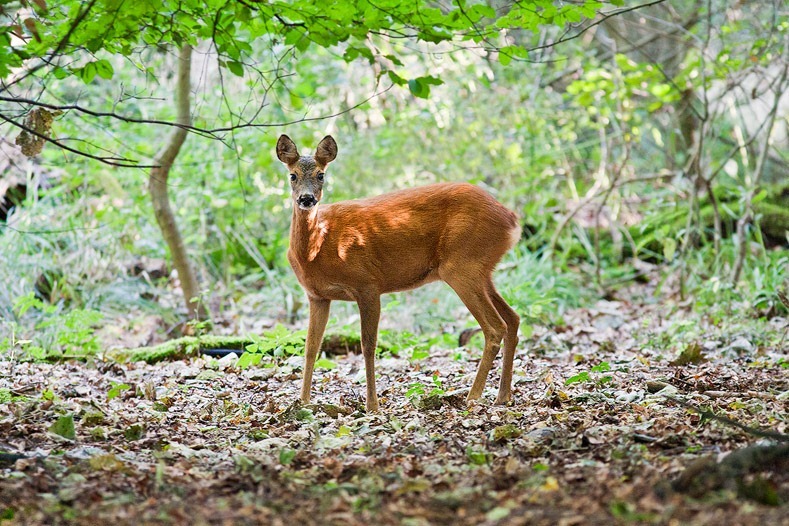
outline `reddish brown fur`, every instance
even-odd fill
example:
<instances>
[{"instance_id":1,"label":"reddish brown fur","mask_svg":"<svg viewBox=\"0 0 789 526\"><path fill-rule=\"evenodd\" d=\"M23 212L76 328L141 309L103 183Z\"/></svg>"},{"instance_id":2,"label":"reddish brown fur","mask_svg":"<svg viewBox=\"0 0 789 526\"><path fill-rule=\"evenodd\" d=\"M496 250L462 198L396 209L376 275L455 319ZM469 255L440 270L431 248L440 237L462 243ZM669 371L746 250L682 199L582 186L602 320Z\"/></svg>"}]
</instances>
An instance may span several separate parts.
<instances>
[{"instance_id":1,"label":"reddish brown fur","mask_svg":"<svg viewBox=\"0 0 789 526\"><path fill-rule=\"evenodd\" d=\"M294 203L288 259L310 300L310 321L308 331L302 401L309 402L312 371L328 317L329 305L333 299L358 302L362 323L362 345L367 373L367 409L373 411L378 409L373 366L380 309L380 294L413 288L441 279L455 290L482 327L486 342L476 378L468 396L469 400L478 399L503 337L505 341L504 365L497 403L504 403L510 399L512 363L517 342L518 316L504 301L493 286L492 273L499 260L517 241L520 231L516 215L480 188L466 183L442 183L398 191L376 197L311 207L312 196L318 201L322 195L322 182L319 178L336 155L336 144L331 137L323 138L314 158L300 157L290 138L282 135L277 146L277 155L291 170ZM306 199L309 206L300 207L300 199Z\"/></svg>"}]
</instances>

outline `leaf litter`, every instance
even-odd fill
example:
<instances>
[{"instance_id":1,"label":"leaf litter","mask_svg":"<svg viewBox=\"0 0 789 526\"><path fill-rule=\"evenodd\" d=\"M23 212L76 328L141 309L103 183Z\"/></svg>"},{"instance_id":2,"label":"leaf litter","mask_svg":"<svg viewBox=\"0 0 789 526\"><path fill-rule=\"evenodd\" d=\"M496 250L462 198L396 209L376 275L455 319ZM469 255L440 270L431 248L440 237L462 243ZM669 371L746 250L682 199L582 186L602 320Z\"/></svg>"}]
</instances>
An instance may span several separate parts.
<instances>
[{"instance_id":1,"label":"leaf litter","mask_svg":"<svg viewBox=\"0 0 789 526\"><path fill-rule=\"evenodd\" d=\"M336 367L316 370L311 405L297 403L301 374L298 357L239 370L231 359L190 358L151 365L141 362L121 364L99 359L55 364L14 362L0 358L0 523L17 524L407 524L789 524L789 466L785 450L772 450L771 465L736 471L736 480L697 478L695 473L723 473L727 454L745 455L750 447L775 443L705 415L716 414L753 428L786 435L789 394L785 349L758 330L746 328L733 335L702 319L688 325L689 312L677 306L608 301L567 313L561 327L537 328L519 344L512 404L494 407L498 376L495 366L482 401L467 408L464 400L479 359L478 349L436 347L418 361L385 354L376 361L381 413L364 413L363 359L355 353L333 358Z\"/></svg>"}]
</instances>

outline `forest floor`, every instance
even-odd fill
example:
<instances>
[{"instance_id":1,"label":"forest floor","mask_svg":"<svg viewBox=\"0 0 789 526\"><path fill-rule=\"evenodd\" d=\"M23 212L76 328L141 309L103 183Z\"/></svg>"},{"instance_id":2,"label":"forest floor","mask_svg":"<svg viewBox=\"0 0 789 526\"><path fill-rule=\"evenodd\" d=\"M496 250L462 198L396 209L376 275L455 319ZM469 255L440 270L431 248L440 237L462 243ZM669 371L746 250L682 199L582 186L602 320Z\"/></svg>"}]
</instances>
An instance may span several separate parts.
<instances>
[{"instance_id":1,"label":"forest floor","mask_svg":"<svg viewBox=\"0 0 789 526\"><path fill-rule=\"evenodd\" d=\"M232 361L193 358L150 365L142 362L123 364L99 358L54 364L13 361L0 355L0 524L448 524L789 524L789 453L774 446L757 451L747 446L781 443L709 416L711 412L754 429L789 434L786 319L756 320L699 315L679 304L626 294L628 300L604 301L566 313L561 327L539 327L519 344L512 404L494 406L500 363L498 359L482 401L467 408L464 398L478 362L479 341L470 348L436 348L419 361L384 354L377 361L380 414L364 413L363 358L354 354L335 358L336 369L316 371L312 405L295 404L300 386L300 357L283 360L273 367L234 368ZM745 460L726 465L726 454L739 450Z\"/></svg>"}]
</instances>

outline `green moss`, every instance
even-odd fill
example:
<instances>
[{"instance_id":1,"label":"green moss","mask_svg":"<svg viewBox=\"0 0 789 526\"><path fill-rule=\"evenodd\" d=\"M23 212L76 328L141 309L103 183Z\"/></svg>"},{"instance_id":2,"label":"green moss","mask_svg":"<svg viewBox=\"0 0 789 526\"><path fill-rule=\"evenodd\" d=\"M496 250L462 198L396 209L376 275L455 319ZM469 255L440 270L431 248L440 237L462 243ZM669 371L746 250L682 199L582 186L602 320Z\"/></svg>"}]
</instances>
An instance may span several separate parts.
<instances>
[{"instance_id":1,"label":"green moss","mask_svg":"<svg viewBox=\"0 0 789 526\"><path fill-rule=\"evenodd\" d=\"M166 360L177 360L192 356L198 356L203 350L220 349L227 349L243 351L246 346L254 342L248 337L206 335L198 337L189 336L171 340L155 346L111 351L106 355L109 359L120 362L144 361L150 364Z\"/></svg>"},{"instance_id":2,"label":"green moss","mask_svg":"<svg viewBox=\"0 0 789 526\"><path fill-rule=\"evenodd\" d=\"M144 361L150 364L170 360L177 360L200 355L203 351L215 349L226 349L243 352L247 346L255 342L250 337L204 335L199 337L189 336L171 340L155 346L115 350L107 352L105 356L111 360L119 362L129 362ZM322 346L322 350L331 355L361 352L359 336L351 334L330 334L325 336ZM385 345L379 345L380 349L385 349Z\"/></svg>"},{"instance_id":3,"label":"green moss","mask_svg":"<svg viewBox=\"0 0 789 526\"><path fill-rule=\"evenodd\" d=\"M772 240L786 242L787 231L789 231L789 202L778 204L763 201L755 205L754 209L758 217L759 225L764 236ZM789 199L784 200L789 201Z\"/></svg>"}]
</instances>

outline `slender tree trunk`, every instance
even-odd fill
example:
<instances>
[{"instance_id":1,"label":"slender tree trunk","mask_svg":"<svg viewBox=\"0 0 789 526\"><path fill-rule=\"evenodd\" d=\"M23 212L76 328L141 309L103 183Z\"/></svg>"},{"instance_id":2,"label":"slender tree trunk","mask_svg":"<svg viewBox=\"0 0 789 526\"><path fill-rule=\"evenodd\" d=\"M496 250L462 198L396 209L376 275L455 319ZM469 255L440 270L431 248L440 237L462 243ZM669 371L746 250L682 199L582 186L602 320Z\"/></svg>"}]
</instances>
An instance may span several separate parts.
<instances>
[{"instance_id":1,"label":"slender tree trunk","mask_svg":"<svg viewBox=\"0 0 789 526\"><path fill-rule=\"evenodd\" d=\"M155 168L151 169L149 177L149 187L155 216L170 252L174 266L178 274L189 318L206 319L206 312L202 303L198 301L199 291L197 280L187 254L170 205L168 191L168 178L169 172L187 136L187 128L176 127L162 148L154 158ZM179 51L177 82L175 94L177 109L177 123L186 126L191 125L190 104L190 81L192 48L185 44Z\"/></svg>"},{"instance_id":2,"label":"slender tree trunk","mask_svg":"<svg viewBox=\"0 0 789 526\"><path fill-rule=\"evenodd\" d=\"M789 37L786 37L782 54L784 68L774 90L774 100L768 116L764 142L761 147L750 186L745 196L743 215L738 220L736 226L736 238L737 254L734 269L732 275L732 283L736 286L740 278L747 254L746 228L753 221L753 199L758 189L771 145L771 138L781 97L787 87L787 80L789 80Z\"/></svg>"}]
</instances>

